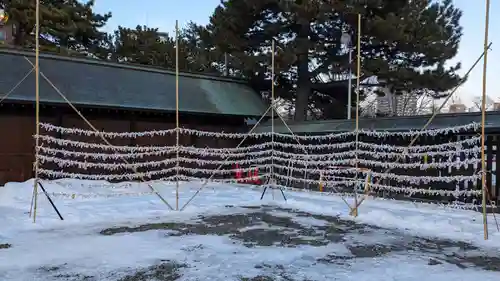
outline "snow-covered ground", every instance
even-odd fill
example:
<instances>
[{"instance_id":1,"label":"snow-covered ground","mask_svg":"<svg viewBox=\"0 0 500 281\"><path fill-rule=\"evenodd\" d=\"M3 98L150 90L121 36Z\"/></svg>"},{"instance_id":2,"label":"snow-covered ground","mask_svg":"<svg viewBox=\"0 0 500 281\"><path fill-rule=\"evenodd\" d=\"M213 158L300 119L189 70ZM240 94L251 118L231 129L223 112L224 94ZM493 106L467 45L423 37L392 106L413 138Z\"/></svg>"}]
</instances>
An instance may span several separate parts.
<instances>
[{"instance_id":1,"label":"snow-covered ground","mask_svg":"<svg viewBox=\"0 0 500 281\"><path fill-rule=\"evenodd\" d=\"M385 280L478 280L500 280L500 260L497 253L500 249L500 236L490 216L490 240L483 241L481 213L439 208L435 206L375 199L369 199L360 207L358 219L348 217L348 209L339 197L312 193L286 191L287 203L275 190L273 199L270 192L263 201L259 200L261 189L220 184L209 184L183 212L170 211L155 195L84 198L53 198L65 220L60 222L44 195L40 195L36 225L28 218L33 182L12 183L0 188L0 280L97 280L141 281L145 280ZM77 194L111 194L149 191L145 184L122 184L118 186L96 182L68 181L44 184L48 192L73 192ZM175 185L171 183L154 183L155 188L175 207ZM181 188L181 207L199 187L200 183L182 183Z\"/></svg>"}]
</instances>

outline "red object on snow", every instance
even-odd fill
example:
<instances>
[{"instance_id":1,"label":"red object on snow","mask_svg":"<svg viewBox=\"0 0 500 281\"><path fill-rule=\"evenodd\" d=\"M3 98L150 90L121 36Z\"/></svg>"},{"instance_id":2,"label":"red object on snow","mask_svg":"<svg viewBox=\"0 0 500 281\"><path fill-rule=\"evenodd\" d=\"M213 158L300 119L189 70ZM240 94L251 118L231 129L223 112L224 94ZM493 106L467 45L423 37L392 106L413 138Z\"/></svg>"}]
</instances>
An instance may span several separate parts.
<instances>
[{"instance_id":1,"label":"red object on snow","mask_svg":"<svg viewBox=\"0 0 500 281\"><path fill-rule=\"evenodd\" d=\"M240 182L242 178L242 172L240 168L239 170L239 164L235 164L235 170L236 168L235 177L237 182Z\"/></svg>"},{"instance_id":2,"label":"red object on snow","mask_svg":"<svg viewBox=\"0 0 500 281\"><path fill-rule=\"evenodd\" d=\"M261 181L259 177L259 170L257 166L254 170L254 181L253 179L254 184L259 185L261 184Z\"/></svg>"},{"instance_id":3,"label":"red object on snow","mask_svg":"<svg viewBox=\"0 0 500 281\"><path fill-rule=\"evenodd\" d=\"M262 184L261 178L257 178L259 177L259 171L258 167L252 167L248 170L246 179L243 176L243 172L238 163L234 165L235 172L235 176L236 182L241 183L253 184L258 185Z\"/></svg>"}]
</instances>

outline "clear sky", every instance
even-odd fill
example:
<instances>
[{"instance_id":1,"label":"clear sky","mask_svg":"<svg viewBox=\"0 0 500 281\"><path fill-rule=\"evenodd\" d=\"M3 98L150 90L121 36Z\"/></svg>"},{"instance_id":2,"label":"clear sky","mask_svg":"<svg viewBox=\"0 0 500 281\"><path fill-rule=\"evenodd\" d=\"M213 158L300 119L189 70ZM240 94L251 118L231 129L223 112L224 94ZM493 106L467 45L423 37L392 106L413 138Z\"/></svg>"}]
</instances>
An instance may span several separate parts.
<instances>
[{"instance_id":1,"label":"clear sky","mask_svg":"<svg viewBox=\"0 0 500 281\"><path fill-rule=\"evenodd\" d=\"M105 12L110 11L114 14L109 23L107 30L111 31L119 25L133 27L140 23L153 27L158 27L161 31L173 32L175 25L177 19L181 27L191 21L202 24L206 24L215 7L219 4L221 0L143 0L145 6L127 5L126 1L112 0L96 0L96 7L98 12ZM464 31L458 55L454 61L462 61L462 75L468 70L482 52L483 48L485 17L485 0L454 0L455 5L462 9L463 15L461 22ZM500 0L491 0L489 41L493 42L492 49L489 53L487 75L488 82L487 87L487 93L494 100L500 102L500 33L498 29L500 25L500 18L492 15L500 15ZM461 101L469 105L474 96L480 96L482 92L482 61L473 71L465 85L460 88L457 94Z\"/></svg>"}]
</instances>

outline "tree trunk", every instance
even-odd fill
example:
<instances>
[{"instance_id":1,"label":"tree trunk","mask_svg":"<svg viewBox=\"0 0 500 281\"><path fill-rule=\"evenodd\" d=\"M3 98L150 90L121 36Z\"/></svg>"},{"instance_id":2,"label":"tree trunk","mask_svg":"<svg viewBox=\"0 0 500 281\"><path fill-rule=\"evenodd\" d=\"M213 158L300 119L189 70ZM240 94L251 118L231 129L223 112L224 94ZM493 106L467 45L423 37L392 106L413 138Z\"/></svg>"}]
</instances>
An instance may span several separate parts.
<instances>
[{"instance_id":1,"label":"tree trunk","mask_svg":"<svg viewBox=\"0 0 500 281\"><path fill-rule=\"evenodd\" d=\"M298 52L297 59L297 73L298 77L296 95L295 108L295 112L294 121L305 121L307 118L308 105L309 101L309 96L311 92L311 83L309 69L309 39L310 25L309 21L302 21L300 24L300 29L297 35L297 48Z\"/></svg>"},{"instance_id":2,"label":"tree trunk","mask_svg":"<svg viewBox=\"0 0 500 281\"><path fill-rule=\"evenodd\" d=\"M296 95L294 121L305 121L307 118L307 113L309 100L309 96L311 91L311 87L309 77L309 62L307 54L302 54L298 56L297 65L298 63L298 77Z\"/></svg>"},{"instance_id":3,"label":"tree trunk","mask_svg":"<svg viewBox=\"0 0 500 281\"><path fill-rule=\"evenodd\" d=\"M14 37L14 45L17 46L24 46L28 45L28 41L30 32L32 31L27 24L16 22L15 25L16 25Z\"/></svg>"}]
</instances>

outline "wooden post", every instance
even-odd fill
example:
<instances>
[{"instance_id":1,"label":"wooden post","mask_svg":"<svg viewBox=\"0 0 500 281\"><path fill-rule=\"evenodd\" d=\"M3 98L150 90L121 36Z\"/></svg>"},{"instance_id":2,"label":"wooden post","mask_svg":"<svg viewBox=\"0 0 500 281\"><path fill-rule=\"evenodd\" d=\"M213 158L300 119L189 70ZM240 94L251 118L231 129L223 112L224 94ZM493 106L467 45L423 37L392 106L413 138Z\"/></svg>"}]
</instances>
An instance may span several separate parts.
<instances>
[{"instance_id":1,"label":"wooden post","mask_svg":"<svg viewBox=\"0 0 500 281\"><path fill-rule=\"evenodd\" d=\"M320 170L319 186L319 192L323 192L324 191L323 176L323 172L321 171Z\"/></svg>"}]
</instances>

